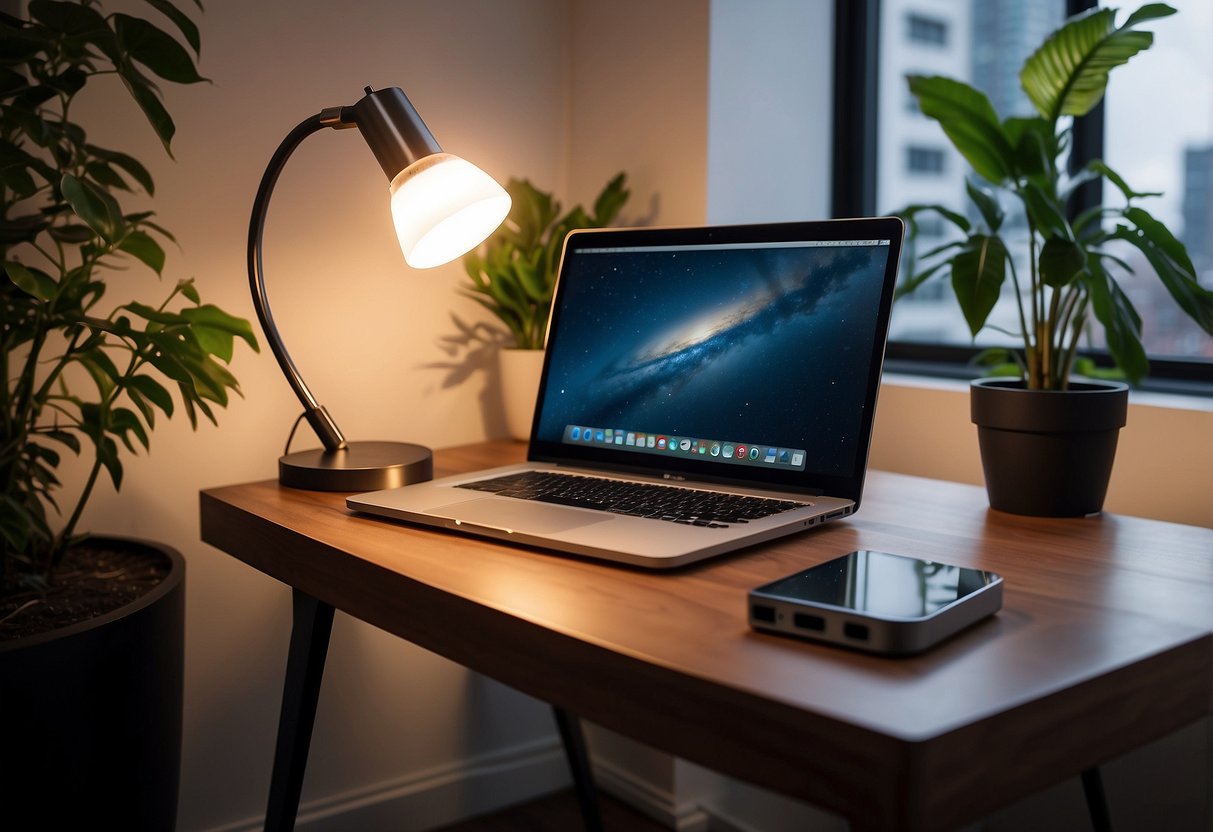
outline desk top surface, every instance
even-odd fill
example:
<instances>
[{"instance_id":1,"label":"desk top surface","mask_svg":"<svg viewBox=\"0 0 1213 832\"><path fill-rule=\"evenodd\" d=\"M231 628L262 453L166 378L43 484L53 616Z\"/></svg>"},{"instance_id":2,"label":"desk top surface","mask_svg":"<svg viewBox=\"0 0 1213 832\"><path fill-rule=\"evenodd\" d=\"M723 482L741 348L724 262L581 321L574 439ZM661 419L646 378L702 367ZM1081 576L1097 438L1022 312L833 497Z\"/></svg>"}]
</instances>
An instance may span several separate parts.
<instances>
[{"instance_id":1,"label":"desk top surface","mask_svg":"<svg viewBox=\"0 0 1213 832\"><path fill-rule=\"evenodd\" d=\"M344 508L344 495L286 489L271 481L211 489L202 494L202 538L256 568L364 620L601 724L709 766L846 813L858 827L944 828L1171 731L1213 710L1213 530L1114 515L1075 519L1022 518L991 511L981 488L872 471L859 513L847 520L671 572L656 573L583 560L356 515ZM853 550L865 547L995 571L1006 579L1002 612L920 656L893 660L751 631L745 621L748 589ZM525 456L522 444L492 442L437 452L437 476L506 463Z\"/></svg>"}]
</instances>

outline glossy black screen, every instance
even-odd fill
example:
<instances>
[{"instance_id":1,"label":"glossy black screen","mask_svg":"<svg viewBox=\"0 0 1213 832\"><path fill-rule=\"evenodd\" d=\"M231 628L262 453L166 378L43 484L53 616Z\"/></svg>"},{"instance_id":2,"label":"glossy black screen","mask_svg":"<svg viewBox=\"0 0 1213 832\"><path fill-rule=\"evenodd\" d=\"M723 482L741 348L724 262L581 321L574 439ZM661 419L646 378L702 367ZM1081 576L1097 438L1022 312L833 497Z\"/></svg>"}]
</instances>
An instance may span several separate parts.
<instances>
[{"instance_id":1,"label":"glossy black screen","mask_svg":"<svg viewBox=\"0 0 1213 832\"><path fill-rule=\"evenodd\" d=\"M859 550L764 586L757 591L763 594L861 612L880 617L917 618L928 616L993 582L998 577L989 572L874 551Z\"/></svg>"}]
</instances>

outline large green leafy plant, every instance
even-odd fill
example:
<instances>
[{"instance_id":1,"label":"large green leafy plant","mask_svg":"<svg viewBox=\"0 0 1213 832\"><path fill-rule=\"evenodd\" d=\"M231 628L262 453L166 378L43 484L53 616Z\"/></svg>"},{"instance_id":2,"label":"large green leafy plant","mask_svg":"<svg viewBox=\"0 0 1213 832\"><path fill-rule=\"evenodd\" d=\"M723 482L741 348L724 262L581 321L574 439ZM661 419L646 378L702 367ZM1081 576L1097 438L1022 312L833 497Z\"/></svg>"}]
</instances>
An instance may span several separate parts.
<instances>
[{"instance_id":1,"label":"large green leafy plant","mask_svg":"<svg viewBox=\"0 0 1213 832\"><path fill-rule=\"evenodd\" d=\"M625 174L620 173L610 180L595 200L592 215L579 204L562 216L561 204L526 180L510 179L505 188L512 198L511 210L502 226L479 247L465 256L462 261L472 284L463 291L498 317L509 330L515 347L522 349L542 349L564 239L569 230L607 227L615 220L630 194L625 185Z\"/></svg>"},{"instance_id":2,"label":"large green leafy plant","mask_svg":"<svg viewBox=\"0 0 1213 832\"><path fill-rule=\"evenodd\" d=\"M1019 79L1038 116L1000 120L986 95L959 81L943 77L909 76L909 86L925 116L935 119L981 180L966 184L977 221L938 205L915 205L904 211L913 236L917 213L935 211L958 228L964 237L925 253L898 290L904 296L930 278L950 274L953 290L974 337L985 326L1009 275L1013 283L1023 354L1015 354L1019 371L1032 389L1065 389L1076 362L1077 351L1092 317L1104 329L1107 346L1119 370L1133 382L1145 375L1149 366L1141 341L1141 319L1116 279L1133 270L1108 247L1117 240L1138 248L1182 310L1208 332L1213 333L1213 293L1200 286L1184 246L1138 202L1151 194L1135 191L1100 159L1071 176L1063 168L1070 140L1072 119L1086 114L1103 98L1110 71L1152 45L1153 35L1136 27L1175 12L1165 4L1149 4L1132 13L1119 28L1115 25L1116 9L1097 9L1069 19L1024 64ZM1028 275L1018 274L1004 234L1004 197L1019 201L1028 224ZM1070 217L1066 203L1077 188L1100 177L1114 185L1125 204L1099 206Z\"/></svg>"},{"instance_id":3,"label":"large green leafy plant","mask_svg":"<svg viewBox=\"0 0 1213 832\"><path fill-rule=\"evenodd\" d=\"M130 155L94 144L77 117L82 93L97 76L116 75L168 151L175 127L152 77L182 85L203 81L196 68L200 32L189 17L167 0L147 0L175 33L123 12L106 14L97 0L30 0L27 20L0 14L0 248L5 276L0 276L0 421L0 587L6 593L45 586L67 547L77 538L77 522L103 472L117 489L123 481L122 450L147 449L156 418L173 416L178 400L195 428L200 414L214 423L214 407L225 406L239 385L227 367L237 337L258 349L249 323L202 301L192 279L164 285L165 242L174 239L146 210L126 211L118 201L141 191L152 196L155 184L145 165ZM61 510L59 468L64 452L93 456L84 483L72 506ZM126 292L151 277L156 301L112 300L108 294L111 283Z\"/></svg>"}]
</instances>

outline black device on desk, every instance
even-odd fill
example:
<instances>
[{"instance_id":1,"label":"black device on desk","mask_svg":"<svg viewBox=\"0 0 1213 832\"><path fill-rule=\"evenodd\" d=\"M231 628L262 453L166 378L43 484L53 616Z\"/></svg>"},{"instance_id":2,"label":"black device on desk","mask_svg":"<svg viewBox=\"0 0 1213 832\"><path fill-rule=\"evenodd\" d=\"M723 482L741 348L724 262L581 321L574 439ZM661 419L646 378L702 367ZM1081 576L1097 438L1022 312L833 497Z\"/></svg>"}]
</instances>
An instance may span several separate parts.
<instances>
[{"instance_id":1,"label":"black device on desk","mask_svg":"<svg viewBox=\"0 0 1213 832\"><path fill-rule=\"evenodd\" d=\"M838 644L866 651L889 654L918 653L1001 609L1003 578L991 572L876 551L858 550L757 588L749 593L749 621L753 628Z\"/></svg>"}]
</instances>

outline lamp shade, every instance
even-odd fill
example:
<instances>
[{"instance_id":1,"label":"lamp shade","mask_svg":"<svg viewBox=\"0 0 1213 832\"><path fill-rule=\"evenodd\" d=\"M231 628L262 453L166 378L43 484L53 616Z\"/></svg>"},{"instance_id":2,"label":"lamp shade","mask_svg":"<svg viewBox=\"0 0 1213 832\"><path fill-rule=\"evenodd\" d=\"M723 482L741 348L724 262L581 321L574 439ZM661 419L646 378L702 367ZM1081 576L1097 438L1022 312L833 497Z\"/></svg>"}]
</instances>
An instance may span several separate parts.
<instances>
[{"instance_id":1,"label":"lamp shade","mask_svg":"<svg viewBox=\"0 0 1213 832\"><path fill-rule=\"evenodd\" d=\"M500 185L476 166L457 156L445 153L434 153L416 160L397 175L390 184L392 215L405 260L412 268L429 268L451 261L469 251L490 235L507 216L511 205L510 197Z\"/></svg>"}]
</instances>

